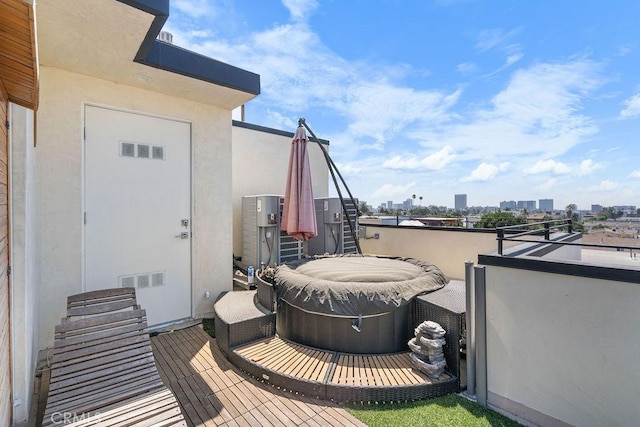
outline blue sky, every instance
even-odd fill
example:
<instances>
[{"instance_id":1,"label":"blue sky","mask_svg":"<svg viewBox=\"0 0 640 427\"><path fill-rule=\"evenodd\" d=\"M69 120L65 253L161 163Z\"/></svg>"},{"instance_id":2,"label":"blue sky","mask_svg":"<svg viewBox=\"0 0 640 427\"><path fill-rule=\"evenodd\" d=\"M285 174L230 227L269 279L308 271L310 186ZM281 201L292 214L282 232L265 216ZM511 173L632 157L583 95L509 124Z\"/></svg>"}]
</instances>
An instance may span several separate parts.
<instances>
[{"instance_id":1,"label":"blue sky","mask_svg":"<svg viewBox=\"0 0 640 427\"><path fill-rule=\"evenodd\" d=\"M294 132L299 117L303 117L318 137L330 140L330 153L355 196L375 206L390 199L398 203L414 194L423 197L422 205L454 205L454 193L467 193L469 206L497 206L502 200L535 200L552 197L558 210L573 202L582 210L592 205L640 205L640 3L636 0L511 0L171 0L171 15L164 28L174 34L174 43L261 75L261 94L246 105L246 122Z\"/></svg>"}]
</instances>

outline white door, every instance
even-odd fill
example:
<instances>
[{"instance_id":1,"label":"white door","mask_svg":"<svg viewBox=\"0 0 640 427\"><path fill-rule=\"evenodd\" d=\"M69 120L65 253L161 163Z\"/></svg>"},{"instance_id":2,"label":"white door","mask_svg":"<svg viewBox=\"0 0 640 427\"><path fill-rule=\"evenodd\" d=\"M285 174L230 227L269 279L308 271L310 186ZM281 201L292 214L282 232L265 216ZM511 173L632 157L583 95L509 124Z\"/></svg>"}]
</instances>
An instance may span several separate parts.
<instances>
[{"instance_id":1,"label":"white door","mask_svg":"<svg viewBox=\"0 0 640 427\"><path fill-rule=\"evenodd\" d=\"M86 106L85 111L85 285L86 291L118 287L135 287L139 304L146 310L149 325L156 325L191 317L191 291L190 202L191 129L190 124L182 122L91 106Z\"/></svg>"}]
</instances>

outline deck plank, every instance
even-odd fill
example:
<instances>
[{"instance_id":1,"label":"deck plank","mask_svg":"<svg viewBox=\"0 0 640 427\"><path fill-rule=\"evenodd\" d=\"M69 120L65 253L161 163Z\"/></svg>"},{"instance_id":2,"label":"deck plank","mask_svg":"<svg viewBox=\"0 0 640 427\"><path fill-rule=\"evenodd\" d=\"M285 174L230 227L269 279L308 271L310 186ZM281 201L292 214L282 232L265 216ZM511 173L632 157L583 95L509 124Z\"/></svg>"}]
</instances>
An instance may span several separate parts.
<instances>
[{"instance_id":1,"label":"deck plank","mask_svg":"<svg viewBox=\"0 0 640 427\"><path fill-rule=\"evenodd\" d=\"M178 400L189 425L200 426L240 426L325 425L362 425L360 422L334 403L288 393L266 385L242 374L222 356L215 340L210 338L201 328L192 327L184 330L152 337L152 347L160 371L170 379L168 384ZM293 374L319 377L318 373L325 372L333 353L313 350L274 338L272 345L277 343L279 350L274 354L269 351L269 343L245 347L251 354L268 357L272 364L286 366ZM293 354L300 364L282 363L287 354ZM332 411L344 417L345 422L341 424L339 416L331 415Z\"/></svg>"}]
</instances>

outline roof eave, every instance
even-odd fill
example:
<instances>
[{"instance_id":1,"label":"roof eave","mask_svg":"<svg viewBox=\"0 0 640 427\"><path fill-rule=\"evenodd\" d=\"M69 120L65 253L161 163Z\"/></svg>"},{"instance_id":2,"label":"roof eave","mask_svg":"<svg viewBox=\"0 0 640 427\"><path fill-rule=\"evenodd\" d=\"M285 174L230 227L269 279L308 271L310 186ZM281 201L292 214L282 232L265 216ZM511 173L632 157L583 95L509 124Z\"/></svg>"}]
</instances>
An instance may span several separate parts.
<instances>
[{"instance_id":1,"label":"roof eave","mask_svg":"<svg viewBox=\"0 0 640 427\"><path fill-rule=\"evenodd\" d=\"M135 57L135 62L170 72L254 95L260 94L260 76L256 74L171 44L159 41L157 37L169 16L169 0L117 0L123 3L154 15L153 21Z\"/></svg>"}]
</instances>

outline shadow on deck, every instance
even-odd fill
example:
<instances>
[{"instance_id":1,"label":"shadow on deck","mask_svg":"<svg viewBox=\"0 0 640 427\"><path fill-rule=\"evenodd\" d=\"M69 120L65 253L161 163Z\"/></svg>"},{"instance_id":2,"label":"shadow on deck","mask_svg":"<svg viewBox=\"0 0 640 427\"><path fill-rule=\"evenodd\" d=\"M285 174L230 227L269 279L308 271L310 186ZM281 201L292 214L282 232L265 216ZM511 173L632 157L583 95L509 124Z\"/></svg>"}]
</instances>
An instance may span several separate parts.
<instances>
[{"instance_id":1,"label":"shadow on deck","mask_svg":"<svg viewBox=\"0 0 640 427\"><path fill-rule=\"evenodd\" d=\"M151 338L154 355L159 371L165 382L175 394L186 418L190 425L216 426L221 425L234 425L275 426L279 425L326 426L359 426L364 425L335 403L283 391L260 382L246 375L232 365L221 353L216 342L198 326L157 335Z\"/></svg>"}]
</instances>

